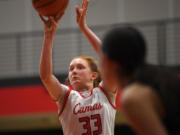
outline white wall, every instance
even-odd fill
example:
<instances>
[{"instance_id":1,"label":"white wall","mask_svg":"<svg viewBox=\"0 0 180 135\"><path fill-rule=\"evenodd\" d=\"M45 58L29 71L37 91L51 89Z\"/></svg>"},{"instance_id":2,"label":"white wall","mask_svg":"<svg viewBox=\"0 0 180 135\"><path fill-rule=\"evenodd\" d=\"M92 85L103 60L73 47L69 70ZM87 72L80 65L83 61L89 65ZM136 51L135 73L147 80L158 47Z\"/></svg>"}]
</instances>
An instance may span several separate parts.
<instances>
[{"instance_id":1,"label":"white wall","mask_svg":"<svg viewBox=\"0 0 180 135\"><path fill-rule=\"evenodd\" d=\"M126 17L125 19L129 22L134 21L152 20L157 19L163 19L168 17L168 4L167 0L126 0L124 6L125 4L125 13L124 13Z\"/></svg>"},{"instance_id":2,"label":"white wall","mask_svg":"<svg viewBox=\"0 0 180 135\"><path fill-rule=\"evenodd\" d=\"M41 21L40 21L39 17L33 7L32 8L31 0L9 0L5 1L0 1L0 16L1 20L0 24L0 33L20 32L36 30L42 30L43 26ZM92 25L101 24L110 24L116 22L117 15L116 17L115 14L116 9L114 8L117 2L113 2L109 0L98 0L93 2L93 0L91 4L90 2L88 13L88 24ZM60 23L60 27L76 27L75 16L76 18L74 6L77 4L80 4L80 0L74 1L76 0L70 0L69 3L67 10Z\"/></svg>"},{"instance_id":3,"label":"white wall","mask_svg":"<svg viewBox=\"0 0 180 135\"><path fill-rule=\"evenodd\" d=\"M141 21L147 20L162 19L172 17L176 17L180 16L180 8L179 10L180 0L90 0L90 3L88 11L88 16L87 20L89 25L96 25L116 23L122 22ZM30 0L5 0L0 2L0 19L1 17L0 25L0 33L19 32L29 31L36 30L42 30L43 26L36 12L33 8ZM81 0L70 0L67 10L63 18L60 23L60 27L76 27L74 7L76 4L80 4Z\"/></svg>"},{"instance_id":4,"label":"white wall","mask_svg":"<svg viewBox=\"0 0 180 135\"><path fill-rule=\"evenodd\" d=\"M25 10L24 1L22 0L10 0L8 1L0 1L0 33L7 32L13 32L20 31L24 30L25 26Z\"/></svg>"},{"instance_id":5,"label":"white wall","mask_svg":"<svg viewBox=\"0 0 180 135\"><path fill-rule=\"evenodd\" d=\"M178 0L174 0L174 16L176 17L180 17L180 1Z\"/></svg>"},{"instance_id":6,"label":"white wall","mask_svg":"<svg viewBox=\"0 0 180 135\"><path fill-rule=\"evenodd\" d=\"M180 0L90 0L89 8L88 9L87 22L89 26L98 25L113 24L117 23L126 22L138 22L143 21L165 19L169 18L180 17L180 8L179 10ZM7 70L9 76L18 76L26 74L27 75L37 74L39 71L39 60L43 36L31 38L31 37L22 39L20 46L17 39L9 38L11 39L0 39L0 79L3 75L7 77ZM31 0L2 0L0 3L0 34L21 32L36 31L43 30L43 24L34 8L32 6ZM55 61L54 72L62 72L66 71L71 58L79 54L78 48L86 55L90 55L94 56L94 52L90 46L87 40L81 35L74 33L72 35L70 32L68 36L62 34L55 38L55 56L54 60ZM82 0L69 0L69 4L65 14L60 22L59 28L68 28L77 27L75 10L74 8L76 4L80 5ZM154 58L150 57L151 61L155 60L152 62L157 63L157 54L153 48L156 47L156 37L154 27L149 29L148 30L147 37L149 37L149 42L151 45L151 53ZM177 62L179 57L175 54L179 54L178 52L169 54L168 58L168 63L172 64ZM174 40L170 40L169 43L172 45L167 49L174 51L178 50ZM16 62L19 55L21 60L22 69L18 73L16 70L18 64ZM106 29L101 30L103 31L96 31L96 35L101 36ZM172 34L176 33L173 24L171 31ZM21 55L18 50L21 46ZM77 40L83 40L83 42L81 43ZM82 46L78 44L84 44Z\"/></svg>"}]
</instances>

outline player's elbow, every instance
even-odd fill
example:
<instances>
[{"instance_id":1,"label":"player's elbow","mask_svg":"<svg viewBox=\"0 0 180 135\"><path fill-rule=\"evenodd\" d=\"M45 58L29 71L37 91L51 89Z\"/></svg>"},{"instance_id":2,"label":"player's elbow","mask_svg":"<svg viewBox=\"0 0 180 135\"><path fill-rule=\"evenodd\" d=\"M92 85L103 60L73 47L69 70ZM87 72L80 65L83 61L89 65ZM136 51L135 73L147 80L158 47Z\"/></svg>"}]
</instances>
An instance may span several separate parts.
<instances>
[{"instance_id":1,"label":"player's elbow","mask_svg":"<svg viewBox=\"0 0 180 135\"><path fill-rule=\"evenodd\" d=\"M52 101L55 102L59 101L59 96L51 96Z\"/></svg>"},{"instance_id":2,"label":"player's elbow","mask_svg":"<svg viewBox=\"0 0 180 135\"><path fill-rule=\"evenodd\" d=\"M42 72L40 69L40 73L39 73L41 81L46 82L48 81L51 75L47 74L48 73Z\"/></svg>"},{"instance_id":3,"label":"player's elbow","mask_svg":"<svg viewBox=\"0 0 180 135\"><path fill-rule=\"evenodd\" d=\"M45 75L41 73L40 74L40 78L42 82L45 82L46 81L48 77Z\"/></svg>"}]
</instances>

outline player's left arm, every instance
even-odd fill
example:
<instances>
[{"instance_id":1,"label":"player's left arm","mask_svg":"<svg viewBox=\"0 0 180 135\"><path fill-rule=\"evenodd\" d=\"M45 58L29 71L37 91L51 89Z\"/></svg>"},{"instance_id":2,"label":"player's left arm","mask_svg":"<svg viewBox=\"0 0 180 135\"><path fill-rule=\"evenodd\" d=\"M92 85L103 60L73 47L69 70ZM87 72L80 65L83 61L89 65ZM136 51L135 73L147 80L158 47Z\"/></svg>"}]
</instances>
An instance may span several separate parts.
<instances>
[{"instance_id":1,"label":"player's left arm","mask_svg":"<svg viewBox=\"0 0 180 135\"><path fill-rule=\"evenodd\" d=\"M99 57L101 59L103 55L101 49L102 42L101 41L97 35L89 28L86 22L87 8L88 8L89 0L83 0L82 5L81 3L81 8L80 8L77 6L75 7L76 11L76 21L80 29L84 34L88 40L95 51L96 53ZM116 88L111 87L113 88L111 90L103 89L105 90L107 94L110 99L115 99L116 93Z\"/></svg>"},{"instance_id":2,"label":"player's left arm","mask_svg":"<svg viewBox=\"0 0 180 135\"><path fill-rule=\"evenodd\" d=\"M87 26L86 19L87 10L89 2L89 0L83 0L81 7L80 9L78 6L75 7L76 11L76 21L80 29L84 34L89 41L95 51L100 58L102 56L101 47L101 43L102 45L101 41L91 29Z\"/></svg>"},{"instance_id":3,"label":"player's left arm","mask_svg":"<svg viewBox=\"0 0 180 135\"><path fill-rule=\"evenodd\" d=\"M111 101L111 103L113 103L116 107L117 108L118 107L116 103L116 99L118 91L117 87L113 87L113 85L110 90L105 87L103 81L101 81L99 85L102 87L108 97Z\"/></svg>"},{"instance_id":4,"label":"player's left arm","mask_svg":"<svg viewBox=\"0 0 180 135\"><path fill-rule=\"evenodd\" d=\"M125 90L124 91L122 95L122 100L121 100L123 111L130 125L138 135L168 135L168 134L162 122L161 121L161 115L160 111L159 111L162 106L159 104L161 104L158 96L151 90L147 87L131 86L131 87Z\"/></svg>"}]
</instances>

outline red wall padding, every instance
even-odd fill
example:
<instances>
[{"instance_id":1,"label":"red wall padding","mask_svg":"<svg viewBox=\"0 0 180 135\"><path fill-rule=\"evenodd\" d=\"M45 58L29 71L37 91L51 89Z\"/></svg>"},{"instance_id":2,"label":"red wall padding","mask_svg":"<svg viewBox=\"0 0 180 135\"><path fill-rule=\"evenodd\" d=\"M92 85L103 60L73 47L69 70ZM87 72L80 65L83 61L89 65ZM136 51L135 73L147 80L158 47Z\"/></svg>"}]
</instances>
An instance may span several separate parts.
<instances>
[{"instance_id":1,"label":"red wall padding","mask_svg":"<svg viewBox=\"0 0 180 135\"><path fill-rule=\"evenodd\" d=\"M48 113L49 112L57 112L57 108L56 103L52 101L50 97L45 88L41 85L33 85L31 86L22 86L10 87L6 87L0 88L0 116L18 115L27 114Z\"/></svg>"}]
</instances>

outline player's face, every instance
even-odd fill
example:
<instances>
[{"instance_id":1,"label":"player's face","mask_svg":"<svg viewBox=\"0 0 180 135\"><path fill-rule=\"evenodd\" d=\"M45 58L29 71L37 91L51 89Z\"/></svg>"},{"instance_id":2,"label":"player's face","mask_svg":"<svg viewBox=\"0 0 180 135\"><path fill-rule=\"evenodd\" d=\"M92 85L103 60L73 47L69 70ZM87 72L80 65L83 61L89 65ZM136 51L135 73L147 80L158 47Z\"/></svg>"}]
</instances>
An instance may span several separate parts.
<instances>
[{"instance_id":1,"label":"player's face","mask_svg":"<svg viewBox=\"0 0 180 135\"><path fill-rule=\"evenodd\" d=\"M87 86L92 85L93 87L93 73L90 68L87 61L83 59L79 58L76 58L72 60L69 67L69 75L68 75L70 83L76 91L77 90L82 89L84 88L84 90Z\"/></svg>"}]
</instances>

